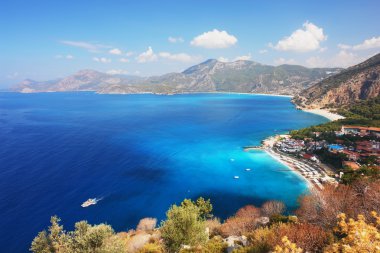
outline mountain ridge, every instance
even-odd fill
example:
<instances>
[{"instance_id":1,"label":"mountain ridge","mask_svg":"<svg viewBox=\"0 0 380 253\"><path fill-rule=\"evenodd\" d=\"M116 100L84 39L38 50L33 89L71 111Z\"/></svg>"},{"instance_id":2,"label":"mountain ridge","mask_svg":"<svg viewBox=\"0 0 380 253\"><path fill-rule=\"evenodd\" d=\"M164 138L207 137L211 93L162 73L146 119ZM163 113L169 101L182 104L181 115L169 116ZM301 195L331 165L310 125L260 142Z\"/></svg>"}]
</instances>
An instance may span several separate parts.
<instances>
[{"instance_id":1,"label":"mountain ridge","mask_svg":"<svg viewBox=\"0 0 380 253\"><path fill-rule=\"evenodd\" d=\"M380 53L379 53L360 63L346 69L335 75L331 76L312 86L302 91L296 96L293 98L293 102L302 108L314 109L317 108L335 108L346 107L353 103L374 98L380 95Z\"/></svg>"},{"instance_id":2,"label":"mountain ridge","mask_svg":"<svg viewBox=\"0 0 380 253\"><path fill-rule=\"evenodd\" d=\"M231 62L222 62L215 59L210 59L198 64L190 67L181 72L168 73L160 76L142 77L137 77L121 75L113 75L93 70L84 69L77 72L72 75L56 80L39 82L35 81L21 83L14 88L15 91L24 92L75 91L92 91L103 94L155 93L180 93L203 92L236 92L259 93L290 95L295 95L301 90L333 74L342 70L341 68L308 68L297 65L283 65L277 66L265 65L257 62L242 60Z\"/></svg>"}]
</instances>

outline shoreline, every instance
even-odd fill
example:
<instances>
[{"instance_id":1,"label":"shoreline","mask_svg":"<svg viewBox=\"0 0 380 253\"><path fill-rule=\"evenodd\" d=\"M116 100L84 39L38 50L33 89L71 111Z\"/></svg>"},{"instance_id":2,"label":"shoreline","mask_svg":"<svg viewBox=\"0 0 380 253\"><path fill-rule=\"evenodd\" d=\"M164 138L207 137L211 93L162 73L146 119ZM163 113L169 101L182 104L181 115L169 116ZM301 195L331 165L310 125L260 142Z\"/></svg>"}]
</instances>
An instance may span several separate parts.
<instances>
[{"instance_id":1,"label":"shoreline","mask_svg":"<svg viewBox=\"0 0 380 253\"><path fill-rule=\"evenodd\" d=\"M300 109L305 112L314 114L319 115L326 118L331 121L335 121L340 119L344 119L345 117L336 113L333 113L328 110L324 109Z\"/></svg>"},{"instance_id":2,"label":"shoreline","mask_svg":"<svg viewBox=\"0 0 380 253\"><path fill-rule=\"evenodd\" d=\"M273 151L271 151L267 149L263 149L264 152L280 163L288 168L293 172L299 176L302 180L306 182L307 187L309 190L313 190L315 187L315 186L310 180L300 173L300 171L293 167L293 166L282 159L281 159L280 155L279 155L272 150Z\"/></svg>"},{"instance_id":3,"label":"shoreline","mask_svg":"<svg viewBox=\"0 0 380 253\"><path fill-rule=\"evenodd\" d=\"M256 95L264 96L285 97L292 98L295 96L291 95L275 94L264 93L260 93L238 92L219 91L201 92L194 92L168 93L156 93L148 91L146 92L124 93L100 93L96 91L88 90L89 91L84 90L70 91L38 91L26 92L18 91L6 90L2 90L1 92L21 93L22 94L44 93L66 93L75 92L73 93L80 92L88 92L97 94L102 95L131 95L144 94L161 95L165 95L170 96L174 95L193 94L225 94Z\"/></svg>"}]
</instances>

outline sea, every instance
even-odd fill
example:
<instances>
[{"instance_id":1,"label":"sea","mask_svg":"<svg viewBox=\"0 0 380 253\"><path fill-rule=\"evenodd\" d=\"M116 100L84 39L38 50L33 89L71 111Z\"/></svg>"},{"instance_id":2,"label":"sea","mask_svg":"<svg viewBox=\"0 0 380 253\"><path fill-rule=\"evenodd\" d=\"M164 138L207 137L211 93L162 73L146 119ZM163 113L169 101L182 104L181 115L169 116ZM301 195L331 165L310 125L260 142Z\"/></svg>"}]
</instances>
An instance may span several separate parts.
<instances>
[{"instance_id":1,"label":"sea","mask_svg":"<svg viewBox=\"0 0 380 253\"><path fill-rule=\"evenodd\" d=\"M297 199L308 192L307 183L300 176L269 156L263 151L244 152L243 147L257 145L266 137L317 124L328 122L324 117L297 110L288 97L239 94L201 94L161 95L146 94L126 95L107 95L88 92L64 93L41 93L27 94L4 92L0 95L0 236L1 252L28 252L31 242L38 232L47 228L51 216L58 215L66 230L72 229L76 221L85 220L92 224L108 223L117 231L125 231L135 228L139 220L145 217L154 217L161 221L172 204L179 204L185 198L195 199L199 197L210 198L214 208L213 214L225 220L241 207L248 204L259 206L269 200L279 200L285 203L289 212L297 208ZM80 205L89 198L101 198L97 204L84 208Z\"/></svg>"}]
</instances>

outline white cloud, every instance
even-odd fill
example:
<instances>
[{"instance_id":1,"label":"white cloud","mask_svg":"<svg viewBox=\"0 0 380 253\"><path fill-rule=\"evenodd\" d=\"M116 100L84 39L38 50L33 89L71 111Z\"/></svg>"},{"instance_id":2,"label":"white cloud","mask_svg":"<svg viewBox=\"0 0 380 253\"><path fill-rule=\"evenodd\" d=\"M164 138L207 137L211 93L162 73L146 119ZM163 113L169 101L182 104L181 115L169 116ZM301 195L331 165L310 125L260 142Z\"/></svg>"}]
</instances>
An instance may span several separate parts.
<instances>
[{"instance_id":1,"label":"white cloud","mask_svg":"<svg viewBox=\"0 0 380 253\"><path fill-rule=\"evenodd\" d=\"M147 50L136 57L136 60L140 63L152 62L157 60L158 58L158 56L154 53L152 48L149 46Z\"/></svg>"},{"instance_id":2,"label":"white cloud","mask_svg":"<svg viewBox=\"0 0 380 253\"><path fill-rule=\"evenodd\" d=\"M135 52L130 51L124 54L128 57L129 57L135 54L133 53Z\"/></svg>"},{"instance_id":3,"label":"white cloud","mask_svg":"<svg viewBox=\"0 0 380 253\"><path fill-rule=\"evenodd\" d=\"M110 71L109 69L106 73L108 74L115 75L125 75L130 73L126 70L118 69L112 69Z\"/></svg>"},{"instance_id":4,"label":"white cloud","mask_svg":"<svg viewBox=\"0 0 380 253\"><path fill-rule=\"evenodd\" d=\"M60 43L67 45L84 49L90 52L99 52L101 48L102 49L106 48L110 48L110 46L101 44L87 42L81 41L74 41L62 40L64 41L60 41Z\"/></svg>"},{"instance_id":5,"label":"white cloud","mask_svg":"<svg viewBox=\"0 0 380 253\"><path fill-rule=\"evenodd\" d=\"M235 36L229 34L225 31L220 31L216 29L213 30L208 32L204 33L195 37L190 43L191 45L210 49L214 49L227 48L236 44L238 40Z\"/></svg>"},{"instance_id":6,"label":"white cloud","mask_svg":"<svg viewBox=\"0 0 380 253\"><path fill-rule=\"evenodd\" d=\"M274 62L275 65L292 64L297 64L297 63L294 59L290 59L278 58L279 59L275 59Z\"/></svg>"},{"instance_id":7,"label":"white cloud","mask_svg":"<svg viewBox=\"0 0 380 253\"><path fill-rule=\"evenodd\" d=\"M264 54L268 52L268 50L266 49L261 49L263 50L259 50L259 52L260 54Z\"/></svg>"},{"instance_id":8,"label":"white cloud","mask_svg":"<svg viewBox=\"0 0 380 253\"><path fill-rule=\"evenodd\" d=\"M366 50L371 49L380 48L380 36L378 37L372 37L371 39L367 39L362 42L362 43L355 45L352 46L344 44L338 44L338 46L340 49L349 50L347 49L360 50Z\"/></svg>"},{"instance_id":9,"label":"white cloud","mask_svg":"<svg viewBox=\"0 0 380 253\"><path fill-rule=\"evenodd\" d=\"M376 48L380 48L380 36L378 37L374 37L370 39L365 40L365 41L360 44L353 46L353 49L356 50L363 50Z\"/></svg>"},{"instance_id":10,"label":"white cloud","mask_svg":"<svg viewBox=\"0 0 380 253\"><path fill-rule=\"evenodd\" d=\"M352 66L357 64L365 60L367 57L360 56L354 53L350 52L346 50L341 50L340 52L333 56L329 58L322 58L319 56L312 57L306 60L306 65L310 67L344 67L344 68Z\"/></svg>"},{"instance_id":11,"label":"white cloud","mask_svg":"<svg viewBox=\"0 0 380 253\"><path fill-rule=\"evenodd\" d=\"M221 62L229 62L229 59L221 56L221 58L220 56L217 60Z\"/></svg>"},{"instance_id":12,"label":"white cloud","mask_svg":"<svg viewBox=\"0 0 380 253\"><path fill-rule=\"evenodd\" d=\"M120 49L116 48L109 50L109 53L112 54L117 55L121 55L122 53L122 51Z\"/></svg>"},{"instance_id":13,"label":"white cloud","mask_svg":"<svg viewBox=\"0 0 380 253\"><path fill-rule=\"evenodd\" d=\"M168 52L160 52L159 55L162 58L171 60L175 61L184 62L192 62L196 61L200 59L200 57L194 56L189 55L185 53L172 54Z\"/></svg>"},{"instance_id":14,"label":"white cloud","mask_svg":"<svg viewBox=\"0 0 380 253\"><path fill-rule=\"evenodd\" d=\"M324 48L320 48L319 51L320 52L324 52L329 48L325 47L322 47Z\"/></svg>"},{"instance_id":15,"label":"white cloud","mask_svg":"<svg viewBox=\"0 0 380 253\"><path fill-rule=\"evenodd\" d=\"M304 22L303 28L295 30L289 37L286 37L279 41L275 46L271 45L274 49L282 51L287 51L306 52L315 50L320 49L320 43L326 40L327 36L323 33L323 29L318 27L312 23L308 22Z\"/></svg>"},{"instance_id":16,"label":"white cloud","mask_svg":"<svg viewBox=\"0 0 380 253\"><path fill-rule=\"evenodd\" d=\"M112 60L104 57L93 57L93 60L97 62L104 63L110 63L111 61Z\"/></svg>"},{"instance_id":17,"label":"white cloud","mask_svg":"<svg viewBox=\"0 0 380 253\"><path fill-rule=\"evenodd\" d=\"M171 43L183 43L184 41L185 40L181 37L170 37L172 36L168 37L168 41Z\"/></svg>"},{"instance_id":18,"label":"white cloud","mask_svg":"<svg viewBox=\"0 0 380 253\"><path fill-rule=\"evenodd\" d=\"M339 44L337 45L338 47L339 48L343 50L346 50L351 48L351 46L350 45L342 44Z\"/></svg>"},{"instance_id":19,"label":"white cloud","mask_svg":"<svg viewBox=\"0 0 380 253\"><path fill-rule=\"evenodd\" d=\"M120 60L120 62L127 63L131 61L127 58L120 58L119 62Z\"/></svg>"},{"instance_id":20,"label":"white cloud","mask_svg":"<svg viewBox=\"0 0 380 253\"><path fill-rule=\"evenodd\" d=\"M56 55L55 58L58 59L65 59L70 60L74 59L74 56L70 54L66 55Z\"/></svg>"},{"instance_id":21,"label":"white cloud","mask_svg":"<svg viewBox=\"0 0 380 253\"><path fill-rule=\"evenodd\" d=\"M244 60L250 60L252 57L250 52L248 55L244 55L236 57L233 61Z\"/></svg>"}]
</instances>

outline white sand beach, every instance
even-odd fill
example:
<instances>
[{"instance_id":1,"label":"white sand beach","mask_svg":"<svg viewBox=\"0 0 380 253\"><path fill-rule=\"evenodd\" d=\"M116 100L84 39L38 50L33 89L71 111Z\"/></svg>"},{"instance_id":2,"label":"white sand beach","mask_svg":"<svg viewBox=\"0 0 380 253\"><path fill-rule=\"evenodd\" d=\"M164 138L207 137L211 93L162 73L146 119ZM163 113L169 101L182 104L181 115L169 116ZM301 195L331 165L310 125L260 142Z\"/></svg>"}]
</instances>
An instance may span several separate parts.
<instances>
[{"instance_id":1,"label":"white sand beach","mask_svg":"<svg viewBox=\"0 0 380 253\"><path fill-rule=\"evenodd\" d=\"M345 117L341 115L334 113L331 112L327 110L323 109L302 109L303 111L311 113L317 114L326 118L330 120L331 121L339 120L340 119L344 119Z\"/></svg>"}]
</instances>

